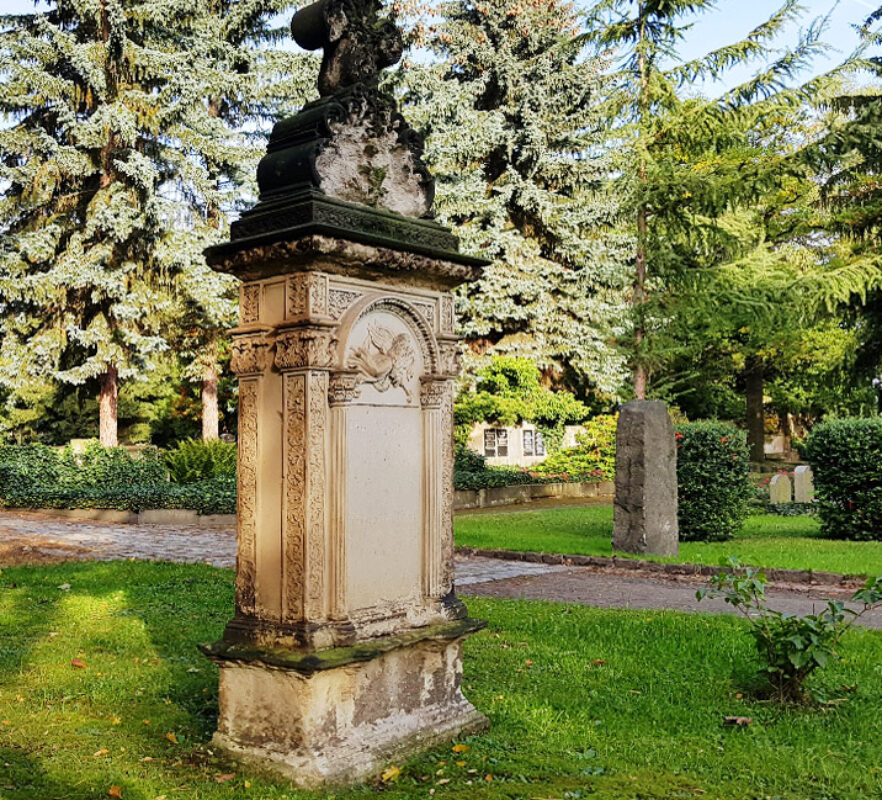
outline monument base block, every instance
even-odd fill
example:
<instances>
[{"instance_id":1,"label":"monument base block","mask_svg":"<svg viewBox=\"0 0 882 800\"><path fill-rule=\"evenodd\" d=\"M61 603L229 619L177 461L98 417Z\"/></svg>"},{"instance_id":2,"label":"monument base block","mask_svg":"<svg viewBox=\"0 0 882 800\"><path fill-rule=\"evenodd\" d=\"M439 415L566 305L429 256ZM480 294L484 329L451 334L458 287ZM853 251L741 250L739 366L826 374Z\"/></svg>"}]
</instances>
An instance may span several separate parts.
<instances>
[{"instance_id":1,"label":"monument base block","mask_svg":"<svg viewBox=\"0 0 882 800\"><path fill-rule=\"evenodd\" d=\"M361 643L351 647L301 653L278 650L260 651L221 642L202 649L220 667L219 720L213 743L235 759L281 774L304 788L353 781L373 776L397 759L488 727L488 720L461 694L462 639L484 624L475 620L463 621Z\"/></svg>"}]
</instances>

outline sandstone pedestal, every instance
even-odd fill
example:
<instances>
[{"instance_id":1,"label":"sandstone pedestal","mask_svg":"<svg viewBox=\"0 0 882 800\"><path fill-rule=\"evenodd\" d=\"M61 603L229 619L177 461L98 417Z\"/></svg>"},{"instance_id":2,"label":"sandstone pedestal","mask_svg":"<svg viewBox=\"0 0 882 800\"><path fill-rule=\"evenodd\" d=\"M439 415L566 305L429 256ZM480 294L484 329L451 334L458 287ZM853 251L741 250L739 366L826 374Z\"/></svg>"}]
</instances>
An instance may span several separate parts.
<instances>
[{"instance_id":1,"label":"sandstone pedestal","mask_svg":"<svg viewBox=\"0 0 882 800\"><path fill-rule=\"evenodd\" d=\"M624 406L619 417L616 442L616 471L613 548L627 553L674 556L678 554L678 515L676 449L673 428L665 403L657 401L631 401Z\"/></svg>"},{"instance_id":2,"label":"sandstone pedestal","mask_svg":"<svg viewBox=\"0 0 882 800\"><path fill-rule=\"evenodd\" d=\"M453 464L452 409L458 350L450 290L473 268L466 265L342 240L315 236L222 254L224 268L242 277L240 326L233 331L232 368L239 377L239 492L236 612L221 641L203 649L220 667L220 717L216 743L237 757L268 764L304 786L370 776L397 754L486 726L486 721L460 693L462 640L482 624L469 618L453 590Z\"/></svg>"}]
</instances>

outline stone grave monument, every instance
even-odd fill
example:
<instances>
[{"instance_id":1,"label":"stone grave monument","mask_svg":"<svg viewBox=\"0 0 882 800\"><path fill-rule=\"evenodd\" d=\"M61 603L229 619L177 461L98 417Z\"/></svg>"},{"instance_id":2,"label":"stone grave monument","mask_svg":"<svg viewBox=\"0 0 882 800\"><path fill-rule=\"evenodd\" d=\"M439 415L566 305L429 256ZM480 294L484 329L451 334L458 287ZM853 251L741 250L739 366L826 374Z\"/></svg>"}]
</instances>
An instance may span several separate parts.
<instances>
[{"instance_id":1,"label":"stone grave monument","mask_svg":"<svg viewBox=\"0 0 882 800\"><path fill-rule=\"evenodd\" d=\"M790 477L785 473L780 473L775 475L771 478L769 486L770 498L770 504L775 505L788 504L793 502L792 485Z\"/></svg>"},{"instance_id":2,"label":"stone grave monument","mask_svg":"<svg viewBox=\"0 0 882 800\"><path fill-rule=\"evenodd\" d=\"M666 405L659 401L634 400L627 403L621 410L617 426L613 548L624 552L672 557L678 555L679 547L676 446L673 427Z\"/></svg>"},{"instance_id":3,"label":"stone grave monument","mask_svg":"<svg viewBox=\"0 0 882 800\"><path fill-rule=\"evenodd\" d=\"M379 18L380 0L322 0L297 12L291 24L295 40L306 49L324 48L317 100L275 127L258 170L260 202L232 225L230 242L208 250L209 264L241 279L239 326L233 330L232 368L239 378L238 547L235 614L221 640L202 649L220 667L219 720L214 743L238 759L265 765L305 786L357 780L414 751L486 727L487 721L460 692L462 641L484 623L469 618L453 589L453 390L459 367L452 289L479 276L482 262L460 255L456 237L432 220L433 181L421 159L421 142L379 86L379 72L402 56L402 37L392 22Z\"/></svg>"},{"instance_id":4,"label":"stone grave monument","mask_svg":"<svg viewBox=\"0 0 882 800\"><path fill-rule=\"evenodd\" d=\"M794 502L802 504L806 504L813 503L815 494L813 478L813 473L810 466L804 465L800 465L795 468L794 475Z\"/></svg>"}]
</instances>

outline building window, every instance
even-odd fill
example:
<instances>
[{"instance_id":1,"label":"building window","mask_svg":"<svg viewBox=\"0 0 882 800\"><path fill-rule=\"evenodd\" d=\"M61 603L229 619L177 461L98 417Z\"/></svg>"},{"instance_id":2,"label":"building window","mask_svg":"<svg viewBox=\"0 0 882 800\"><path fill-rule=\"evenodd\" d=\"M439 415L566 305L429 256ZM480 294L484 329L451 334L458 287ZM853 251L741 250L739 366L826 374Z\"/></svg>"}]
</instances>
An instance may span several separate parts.
<instances>
[{"instance_id":1,"label":"building window","mask_svg":"<svg viewBox=\"0 0 882 800\"><path fill-rule=\"evenodd\" d=\"M508 457L508 432L504 429L486 429L484 432L484 453L485 457Z\"/></svg>"},{"instance_id":2,"label":"building window","mask_svg":"<svg viewBox=\"0 0 882 800\"><path fill-rule=\"evenodd\" d=\"M544 442L541 432L532 430L523 430L523 453L525 457L542 456L546 454Z\"/></svg>"}]
</instances>

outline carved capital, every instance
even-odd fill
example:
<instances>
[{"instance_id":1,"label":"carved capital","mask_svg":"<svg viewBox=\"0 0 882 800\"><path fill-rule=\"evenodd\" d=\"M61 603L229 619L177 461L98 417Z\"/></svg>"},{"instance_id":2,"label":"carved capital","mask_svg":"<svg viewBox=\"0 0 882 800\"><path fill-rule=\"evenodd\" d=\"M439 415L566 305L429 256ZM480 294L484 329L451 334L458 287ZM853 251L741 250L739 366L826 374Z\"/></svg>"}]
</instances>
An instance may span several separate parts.
<instances>
[{"instance_id":1,"label":"carved capital","mask_svg":"<svg viewBox=\"0 0 882 800\"><path fill-rule=\"evenodd\" d=\"M446 376L454 377L458 376L461 370L461 358L460 345L458 340L439 341L439 369L440 373Z\"/></svg>"},{"instance_id":2,"label":"carved capital","mask_svg":"<svg viewBox=\"0 0 882 800\"><path fill-rule=\"evenodd\" d=\"M342 371L333 373L330 375L328 396L330 406L334 407L348 404L353 400L360 396L359 377L359 373L355 371Z\"/></svg>"},{"instance_id":3,"label":"carved capital","mask_svg":"<svg viewBox=\"0 0 882 800\"><path fill-rule=\"evenodd\" d=\"M281 330L276 338L275 359L275 366L281 371L306 368L313 369L330 369L336 360L334 330L324 326L305 326Z\"/></svg>"},{"instance_id":4,"label":"carved capital","mask_svg":"<svg viewBox=\"0 0 882 800\"><path fill-rule=\"evenodd\" d=\"M450 382L446 377L442 377L431 375L420 377L420 399L422 408L440 408L446 397L450 386Z\"/></svg>"},{"instance_id":5,"label":"carved capital","mask_svg":"<svg viewBox=\"0 0 882 800\"><path fill-rule=\"evenodd\" d=\"M263 373L269 365L269 359L271 348L271 341L261 334L253 334L234 337L231 346L231 370L236 376L257 375Z\"/></svg>"}]
</instances>

